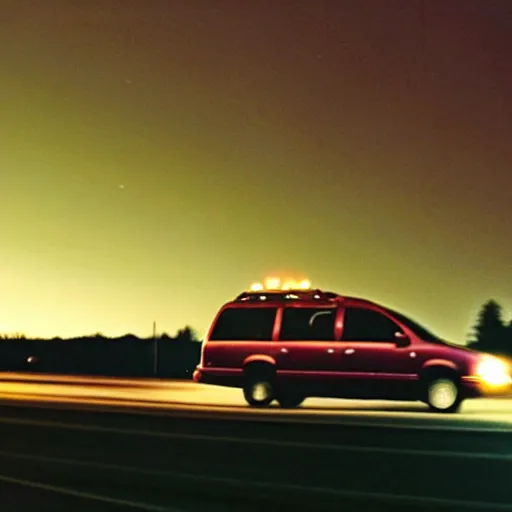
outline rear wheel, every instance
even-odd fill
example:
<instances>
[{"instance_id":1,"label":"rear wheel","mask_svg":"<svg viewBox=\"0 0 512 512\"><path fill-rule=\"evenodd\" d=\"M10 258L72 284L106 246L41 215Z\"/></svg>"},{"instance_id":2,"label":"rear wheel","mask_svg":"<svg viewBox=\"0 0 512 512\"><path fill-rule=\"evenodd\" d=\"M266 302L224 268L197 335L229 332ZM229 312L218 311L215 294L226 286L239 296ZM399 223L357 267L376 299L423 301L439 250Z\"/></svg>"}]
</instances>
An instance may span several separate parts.
<instances>
[{"instance_id":1,"label":"rear wheel","mask_svg":"<svg viewBox=\"0 0 512 512\"><path fill-rule=\"evenodd\" d=\"M269 372L258 372L250 371L245 379L243 391L244 391L244 396L248 404L253 407L267 407L275 398L274 384L273 379L269 374Z\"/></svg>"},{"instance_id":2,"label":"rear wheel","mask_svg":"<svg viewBox=\"0 0 512 512\"><path fill-rule=\"evenodd\" d=\"M446 413L453 413L458 411L462 402L461 392L458 384L455 379L449 376L440 376L432 378L427 382L426 399L427 403L432 411Z\"/></svg>"}]
</instances>

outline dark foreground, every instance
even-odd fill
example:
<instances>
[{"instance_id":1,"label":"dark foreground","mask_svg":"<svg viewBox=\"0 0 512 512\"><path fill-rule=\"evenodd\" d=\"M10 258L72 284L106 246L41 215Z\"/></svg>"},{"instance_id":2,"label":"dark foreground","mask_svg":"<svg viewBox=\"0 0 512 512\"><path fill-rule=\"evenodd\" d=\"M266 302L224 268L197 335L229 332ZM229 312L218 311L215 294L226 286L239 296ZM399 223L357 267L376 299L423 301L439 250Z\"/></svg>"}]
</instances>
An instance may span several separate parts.
<instances>
[{"instance_id":1,"label":"dark foreground","mask_svg":"<svg viewBox=\"0 0 512 512\"><path fill-rule=\"evenodd\" d=\"M512 432L459 431L332 425L322 424L280 423L244 420L181 417L179 413L169 416L63 410L59 411L3 406L0 410L0 511L114 511L142 510L164 512L285 510L400 511L512 510Z\"/></svg>"}]
</instances>

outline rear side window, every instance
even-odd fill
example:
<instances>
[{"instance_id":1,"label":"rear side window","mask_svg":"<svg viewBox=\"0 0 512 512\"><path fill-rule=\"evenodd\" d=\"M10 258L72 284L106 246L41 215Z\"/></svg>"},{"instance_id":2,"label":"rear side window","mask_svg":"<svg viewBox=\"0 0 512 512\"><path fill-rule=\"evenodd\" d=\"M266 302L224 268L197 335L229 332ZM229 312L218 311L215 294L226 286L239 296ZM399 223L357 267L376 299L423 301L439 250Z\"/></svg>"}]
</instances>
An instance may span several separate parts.
<instances>
[{"instance_id":1,"label":"rear side window","mask_svg":"<svg viewBox=\"0 0 512 512\"><path fill-rule=\"evenodd\" d=\"M271 341L272 335L277 308L257 307L259 308L230 308L223 311L220 315L213 329L210 337L210 341Z\"/></svg>"},{"instance_id":2,"label":"rear side window","mask_svg":"<svg viewBox=\"0 0 512 512\"><path fill-rule=\"evenodd\" d=\"M280 336L280 340L285 341L334 341L334 332L336 309L332 308L286 308L283 313L283 318Z\"/></svg>"}]
</instances>

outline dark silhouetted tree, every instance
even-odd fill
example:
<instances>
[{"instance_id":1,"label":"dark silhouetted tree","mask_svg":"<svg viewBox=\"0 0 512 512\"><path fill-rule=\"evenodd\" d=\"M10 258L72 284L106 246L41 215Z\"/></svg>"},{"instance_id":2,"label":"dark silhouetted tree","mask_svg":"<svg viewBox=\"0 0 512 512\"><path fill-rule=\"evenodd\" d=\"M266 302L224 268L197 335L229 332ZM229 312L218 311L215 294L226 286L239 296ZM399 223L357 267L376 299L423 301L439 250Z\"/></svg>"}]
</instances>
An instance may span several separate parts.
<instances>
[{"instance_id":1,"label":"dark silhouetted tree","mask_svg":"<svg viewBox=\"0 0 512 512\"><path fill-rule=\"evenodd\" d=\"M197 336L193 329L189 326L185 326L184 328L178 330L177 334L176 335L176 339L177 341L188 342L192 342L197 341Z\"/></svg>"},{"instance_id":2,"label":"dark silhouetted tree","mask_svg":"<svg viewBox=\"0 0 512 512\"><path fill-rule=\"evenodd\" d=\"M489 300L482 308L478 316L478 321L474 328L474 338L471 345L480 350L496 353L505 353L510 352L510 349L507 350L507 334L510 332L508 327L505 326L502 316L502 308L495 300Z\"/></svg>"},{"instance_id":3,"label":"dark silhouetted tree","mask_svg":"<svg viewBox=\"0 0 512 512\"><path fill-rule=\"evenodd\" d=\"M25 335L25 334L17 332L13 333L7 333L3 334L0 336L2 339L9 340L25 340L27 339Z\"/></svg>"}]
</instances>

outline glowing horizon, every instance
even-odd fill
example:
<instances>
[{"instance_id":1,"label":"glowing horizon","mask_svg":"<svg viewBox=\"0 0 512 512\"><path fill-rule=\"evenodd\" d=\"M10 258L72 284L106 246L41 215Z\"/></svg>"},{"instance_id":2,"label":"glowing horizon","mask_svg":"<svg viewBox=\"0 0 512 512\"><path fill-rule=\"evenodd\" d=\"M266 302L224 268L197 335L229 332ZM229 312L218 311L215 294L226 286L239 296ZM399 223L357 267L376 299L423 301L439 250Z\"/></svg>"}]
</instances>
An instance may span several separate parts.
<instances>
[{"instance_id":1,"label":"glowing horizon","mask_svg":"<svg viewBox=\"0 0 512 512\"><path fill-rule=\"evenodd\" d=\"M423 17L416 2L399 0L390 7L377 0L354 2L243 2L228 0L207 8L198 0L179 3L162 0L122 3L104 0L102 9L63 0L47 3L29 0L6 7L0 34L2 114L0 172L0 234L0 324L31 337L74 337L90 333L151 335L154 320L160 332L174 333L187 324L204 333L220 306L243 291L261 276L308 277L316 288L367 298L409 315L446 339L463 342L482 304L493 297L508 311L512 306L511 243L509 235L512 146L512 94L508 65L512 39L502 1L455 6L452 2L424 3Z\"/></svg>"}]
</instances>

